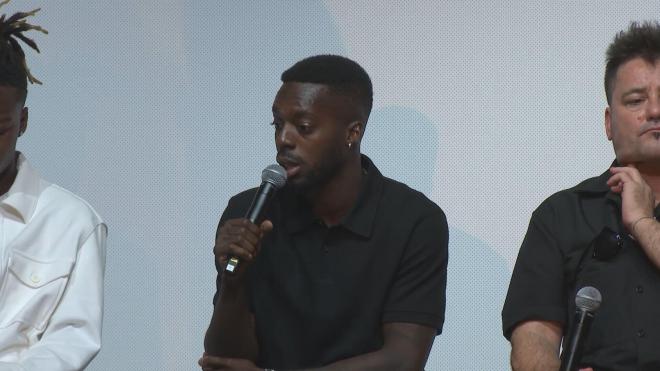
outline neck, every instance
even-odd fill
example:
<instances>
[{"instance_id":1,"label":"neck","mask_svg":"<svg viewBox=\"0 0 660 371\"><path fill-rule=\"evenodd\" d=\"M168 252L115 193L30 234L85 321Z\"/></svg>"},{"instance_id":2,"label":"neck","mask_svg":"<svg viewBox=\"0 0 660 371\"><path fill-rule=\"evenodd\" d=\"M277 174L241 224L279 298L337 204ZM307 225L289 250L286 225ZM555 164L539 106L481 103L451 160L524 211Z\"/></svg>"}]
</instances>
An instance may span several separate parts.
<instances>
[{"instance_id":1,"label":"neck","mask_svg":"<svg viewBox=\"0 0 660 371\"><path fill-rule=\"evenodd\" d=\"M647 164L638 164L637 167L642 177L646 183L650 186L653 191L655 197L656 203L660 200L660 166L655 166Z\"/></svg>"},{"instance_id":2,"label":"neck","mask_svg":"<svg viewBox=\"0 0 660 371\"><path fill-rule=\"evenodd\" d=\"M321 219L328 225L336 225L350 212L356 201L359 193L362 173L360 156L358 154L355 158L351 158L343 168L328 182L315 191L308 194L307 198L312 206L314 214Z\"/></svg>"},{"instance_id":3,"label":"neck","mask_svg":"<svg viewBox=\"0 0 660 371\"><path fill-rule=\"evenodd\" d=\"M0 174L0 195L6 194L13 184L17 174L17 169L18 153L14 153L16 154L5 168Z\"/></svg>"}]
</instances>

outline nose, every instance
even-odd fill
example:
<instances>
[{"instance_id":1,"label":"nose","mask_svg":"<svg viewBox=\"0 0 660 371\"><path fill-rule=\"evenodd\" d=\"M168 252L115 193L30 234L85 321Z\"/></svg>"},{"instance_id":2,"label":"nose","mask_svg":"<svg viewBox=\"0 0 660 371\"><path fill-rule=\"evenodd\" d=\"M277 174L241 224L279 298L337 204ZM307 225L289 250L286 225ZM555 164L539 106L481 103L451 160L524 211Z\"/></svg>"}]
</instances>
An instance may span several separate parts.
<instances>
[{"instance_id":1,"label":"nose","mask_svg":"<svg viewBox=\"0 0 660 371\"><path fill-rule=\"evenodd\" d=\"M276 129L275 134L275 140L277 149L286 148L293 148L295 143L294 138L294 131L291 124L284 123L280 127Z\"/></svg>"},{"instance_id":2,"label":"nose","mask_svg":"<svg viewBox=\"0 0 660 371\"><path fill-rule=\"evenodd\" d=\"M660 92L650 97L646 109L647 121L660 122Z\"/></svg>"}]
</instances>

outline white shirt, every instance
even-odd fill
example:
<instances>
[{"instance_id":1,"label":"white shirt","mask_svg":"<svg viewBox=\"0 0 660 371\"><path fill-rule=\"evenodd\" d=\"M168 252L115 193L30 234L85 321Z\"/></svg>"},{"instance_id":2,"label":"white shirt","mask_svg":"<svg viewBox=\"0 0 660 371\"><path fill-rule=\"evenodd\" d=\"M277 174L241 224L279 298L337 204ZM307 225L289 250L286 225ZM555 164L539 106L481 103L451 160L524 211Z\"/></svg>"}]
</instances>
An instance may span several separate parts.
<instances>
[{"instance_id":1,"label":"white shirt","mask_svg":"<svg viewBox=\"0 0 660 371\"><path fill-rule=\"evenodd\" d=\"M23 155L19 154L17 176L10 189L0 201L0 371L59 371L84 369L100 350L103 307L103 285L107 229L100 217L84 200L58 186L44 181L30 165Z\"/></svg>"}]
</instances>

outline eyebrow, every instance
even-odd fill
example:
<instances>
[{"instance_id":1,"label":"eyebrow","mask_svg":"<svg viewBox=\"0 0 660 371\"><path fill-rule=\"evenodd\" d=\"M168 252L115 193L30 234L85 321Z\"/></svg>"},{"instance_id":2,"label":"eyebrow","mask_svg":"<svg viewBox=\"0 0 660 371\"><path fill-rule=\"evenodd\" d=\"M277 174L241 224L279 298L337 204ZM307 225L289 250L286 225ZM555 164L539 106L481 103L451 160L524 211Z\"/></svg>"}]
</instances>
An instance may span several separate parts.
<instances>
[{"instance_id":1,"label":"eyebrow","mask_svg":"<svg viewBox=\"0 0 660 371\"><path fill-rule=\"evenodd\" d=\"M293 109L293 118L294 120L302 118L311 116L309 112L297 109ZM278 117L281 116L280 111L274 106L273 105L272 110L273 115Z\"/></svg>"},{"instance_id":2,"label":"eyebrow","mask_svg":"<svg viewBox=\"0 0 660 371\"><path fill-rule=\"evenodd\" d=\"M630 95L635 94L646 93L646 89L641 87L637 87L639 88L634 88L627 91L622 94L621 97L624 98Z\"/></svg>"}]
</instances>

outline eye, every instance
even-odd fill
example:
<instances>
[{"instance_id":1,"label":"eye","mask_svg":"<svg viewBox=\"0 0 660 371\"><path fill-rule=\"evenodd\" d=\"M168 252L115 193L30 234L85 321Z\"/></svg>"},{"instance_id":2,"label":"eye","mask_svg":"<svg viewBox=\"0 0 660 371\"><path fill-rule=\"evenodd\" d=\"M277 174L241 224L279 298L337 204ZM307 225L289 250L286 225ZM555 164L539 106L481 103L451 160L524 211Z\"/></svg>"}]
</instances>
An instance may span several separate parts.
<instances>
[{"instance_id":1,"label":"eye","mask_svg":"<svg viewBox=\"0 0 660 371\"><path fill-rule=\"evenodd\" d=\"M311 133L313 128L311 124L307 122L304 122L297 125L298 132L301 134L307 134Z\"/></svg>"},{"instance_id":2,"label":"eye","mask_svg":"<svg viewBox=\"0 0 660 371\"><path fill-rule=\"evenodd\" d=\"M625 106L633 107L641 105L645 100L645 98L641 97L632 97L630 98L625 100L624 103Z\"/></svg>"}]
</instances>

